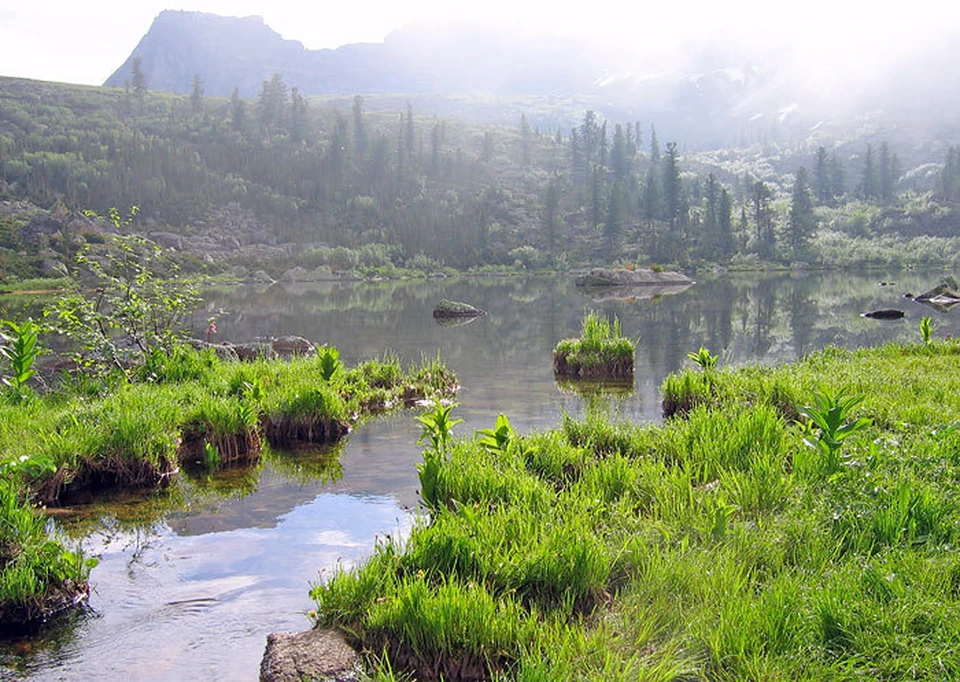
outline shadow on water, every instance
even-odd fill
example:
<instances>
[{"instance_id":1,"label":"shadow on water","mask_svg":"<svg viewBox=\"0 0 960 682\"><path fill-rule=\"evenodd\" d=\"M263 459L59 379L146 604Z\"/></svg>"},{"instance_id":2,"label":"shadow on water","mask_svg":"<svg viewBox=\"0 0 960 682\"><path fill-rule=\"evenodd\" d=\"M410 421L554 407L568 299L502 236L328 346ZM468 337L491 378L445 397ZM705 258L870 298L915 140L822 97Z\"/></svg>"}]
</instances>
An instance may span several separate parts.
<instances>
[{"instance_id":1,"label":"shadow on water","mask_svg":"<svg viewBox=\"0 0 960 682\"><path fill-rule=\"evenodd\" d=\"M571 277L490 278L418 282L281 284L268 287L234 287L211 290L192 320L199 336L216 310L227 311L217 320L218 340L240 342L292 333L337 346L348 365L392 351L406 364L439 356L461 379L459 436L492 426L501 411L521 433L556 426L564 413L576 417L595 412L630 421L660 420L659 387L667 374L689 363L686 354L702 346L721 356L721 364L786 362L829 344L852 347L919 339L918 320L932 310L902 298L904 291L924 291L938 282L940 276L915 274L779 273L701 277L696 285L671 295L592 298L574 287ZM90 609L33 636L0 645L0 676L21 679L211 679L255 679L267 633L308 627L309 583L362 559L380 536L407 533L417 514L418 428L411 411L382 416L356 429L338 449L266 453L258 466L200 478L184 477L166 492L116 498L59 513L51 521L101 561L93 573ZM585 310L620 319L624 336L638 340L634 381L628 388L557 384L552 371L552 351L558 340L577 335ZM465 326L443 327L433 323L432 309L442 297L467 302L489 312ZM933 313L936 337L960 334L960 317ZM906 319L889 322L860 318L862 312L891 306L906 310ZM896 280L898 286L877 287L880 279Z\"/></svg>"}]
</instances>

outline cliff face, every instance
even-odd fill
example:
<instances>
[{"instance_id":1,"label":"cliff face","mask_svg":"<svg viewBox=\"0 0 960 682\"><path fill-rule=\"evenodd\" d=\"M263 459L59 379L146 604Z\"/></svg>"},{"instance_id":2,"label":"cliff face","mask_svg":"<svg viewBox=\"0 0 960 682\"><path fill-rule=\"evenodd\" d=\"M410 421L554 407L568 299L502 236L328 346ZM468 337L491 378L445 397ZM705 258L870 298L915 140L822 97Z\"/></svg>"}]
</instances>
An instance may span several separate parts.
<instances>
[{"instance_id":1,"label":"cliff face","mask_svg":"<svg viewBox=\"0 0 960 682\"><path fill-rule=\"evenodd\" d=\"M392 34L384 43L347 45L334 50L308 50L298 41L287 40L265 25L261 17L233 18L201 13L169 10L160 14L127 60L106 80L105 86L122 87L131 80L132 60L139 56L149 89L180 93L190 92L195 74L202 78L207 96L229 96L236 87L244 98L258 95L263 82L277 73L305 94L342 94L388 92L429 93L459 92L546 93L589 87L594 77L594 65L582 54L571 54L572 42L525 35L513 35L474 28L405 30Z\"/></svg>"},{"instance_id":2,"label":"cliff face","mask_svg":"<svg viewBox=\"0 0 960 682\"><path fill-rule=\"evenodd\" d=\"M288 73L304 59L307 51L300 42L286 40L264 24L261 17L232 18L202 13L169 10L161 13L129 57L105 82L105 86L122 87L131 80L133 58L139 57L150 89L181 93L190 92L195 75L201 75L207 94L217 96L229 96L235 87L248 97L258 93L263 81L277 72Z\"/></svg>"}]
</instances>

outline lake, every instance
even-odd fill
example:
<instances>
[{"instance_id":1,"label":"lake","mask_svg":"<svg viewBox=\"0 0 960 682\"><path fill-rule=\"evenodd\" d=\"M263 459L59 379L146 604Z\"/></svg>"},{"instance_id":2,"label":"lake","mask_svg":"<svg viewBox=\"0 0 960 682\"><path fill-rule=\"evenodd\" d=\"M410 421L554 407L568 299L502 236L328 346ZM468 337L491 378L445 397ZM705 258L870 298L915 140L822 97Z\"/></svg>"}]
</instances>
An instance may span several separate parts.
<instances>
[{"instance_id":1,"label":"lake","mask_svg":"<svg viewBox=\"0 0 960 682\"><path fill-rule=\"evenodd\" d=\"M217 316L217 340L239 342L291 333L336 346L347 364L392 353L409 363L437 355L460 376L458 435L469 437L475 429L491 427L501 411L520 432L554 427L565 413L580 417L588 410L603 410L617 418L645 422L660 420L659 386L667 374L689 363L685 354L704 346L721 356L720 365L786 362L827 345L855 347L894 341L918 341L920 317L933 317L935 338L960 334L960 313L945 316L902 297L905 292L919 293L939 283L941 273L802 273L708 275L686 290L650 299L638 290L623 299L576 289L570 276L453 279L372 283L344 282L226 287L209 291L190 323L200 337L210 317ZM28 638L0 644L0 679L168 680L256 679L268 632L308 628L309 584L368 555L378 538L407 532L417 515L418 427L410 410L381 417L358 428L334 451L266 452L260 468L180 484L164 494L121 497L57 517L56 524L101 560L91 577L90 609ZM633 391L582 394L553 381L552 349L561 338L577 335L586 310L620 318L624 335L638 340ZM488 315L461 326L438 326L431 317L432 308L442 298L465 301L488 311ZM880 308L905 310L905 320L883 321L861 318L860 313Z\"/></svg>"}]
</instances>

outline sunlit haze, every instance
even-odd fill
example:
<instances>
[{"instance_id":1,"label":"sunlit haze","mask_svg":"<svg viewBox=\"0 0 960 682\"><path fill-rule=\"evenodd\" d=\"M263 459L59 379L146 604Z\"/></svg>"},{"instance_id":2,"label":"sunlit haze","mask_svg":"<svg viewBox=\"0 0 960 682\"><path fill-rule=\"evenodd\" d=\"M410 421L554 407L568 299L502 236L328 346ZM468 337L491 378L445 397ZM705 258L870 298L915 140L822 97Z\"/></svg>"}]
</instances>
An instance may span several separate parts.
<instances>
[{"instance_id":1,"label":"sunlit haze","mask_svg":"<svg viewBox=\"0 0 960 682\"><path fill-rule=\"evenodd\" d=\"M896 60L905 50L959 26L960 5L933 0L922 0L908 4L814 0L803 3L775 3L758 1L637 3L574 7L568 3L488 1L453 3L443 0L413 0L403 3L381 0L358 3L305 3L286 0L197 0L190 2L124 2L97 0L83 3L54 0L43 2L8 2L0 10L0 75L99 85L124 61L163 9L195 10L230 16L258 15L284 38L301 41L309 49L332 48L351 42L377 42L399 27L427 22L480 22L577 37L611 47L625 48L653 64L680 64L686 46L708 38L761 49L776 48L813 79L828 76L841 63L866 76L877 62Z\"/></svg>"}]
</instances>

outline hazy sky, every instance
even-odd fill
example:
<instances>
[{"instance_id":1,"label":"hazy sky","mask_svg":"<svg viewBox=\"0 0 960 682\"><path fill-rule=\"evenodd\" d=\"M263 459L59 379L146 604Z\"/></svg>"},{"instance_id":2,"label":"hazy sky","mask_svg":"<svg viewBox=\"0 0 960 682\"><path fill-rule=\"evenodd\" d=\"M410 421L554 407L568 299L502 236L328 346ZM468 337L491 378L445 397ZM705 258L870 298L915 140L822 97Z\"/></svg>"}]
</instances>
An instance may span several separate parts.
<instances>
[{"instance_id":1,"label":"hazy sky","mask_svg":"<svg viewBox=\"0 0 960 682\"><path fill-rule=\"evenodd\" d=\"M829 74L839 59L865 64L876 58L895 60L901 51L936 32L960 29L960 4L953 0L916 0L894 4L883 0L805 0L798 2L767 0L683 0L577 3L537 0L403 0L362 0L355 2L293 0L41 0L0 0L0 75L100 85L127 57L162 9L196 10L231 16L261 15L272 29L313 49L361 41L378 41L396 27L427 21L475 21L516 24L642 50L675 50L679 39L724 36L765 46L789 47L813 74Z\"/></svg>"}]
</instances>

